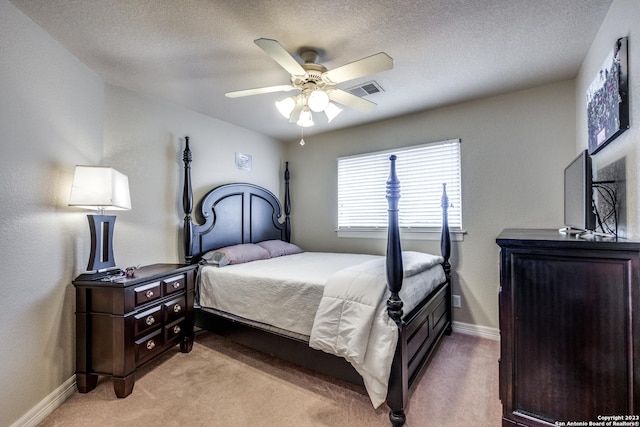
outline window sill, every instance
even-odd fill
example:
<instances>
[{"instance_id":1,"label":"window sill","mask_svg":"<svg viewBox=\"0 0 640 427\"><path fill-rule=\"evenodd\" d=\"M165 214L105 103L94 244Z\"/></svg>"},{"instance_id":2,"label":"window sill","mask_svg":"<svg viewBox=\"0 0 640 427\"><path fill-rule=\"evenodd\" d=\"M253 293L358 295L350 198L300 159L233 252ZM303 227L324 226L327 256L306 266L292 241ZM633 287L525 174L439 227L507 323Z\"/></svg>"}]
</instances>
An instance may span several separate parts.
<instances>
[{"instance_id":1,"label":"window sill","mask_svg":"<svg viewBox=\"0 0 640 427\"><path fill-rule=\"evenodd\" d=\"M343 238L386 239L388 234L387 229L371 229L349 230L342 230L336 230L338 237ZM441 237L441 233L440 230L428 230L400 229L400 236L402 240L420 240L439 241ZM464 230L450 230L451 241L460 242L464 241L464 236L467 232Z\"/></svg>"}]
</instances>

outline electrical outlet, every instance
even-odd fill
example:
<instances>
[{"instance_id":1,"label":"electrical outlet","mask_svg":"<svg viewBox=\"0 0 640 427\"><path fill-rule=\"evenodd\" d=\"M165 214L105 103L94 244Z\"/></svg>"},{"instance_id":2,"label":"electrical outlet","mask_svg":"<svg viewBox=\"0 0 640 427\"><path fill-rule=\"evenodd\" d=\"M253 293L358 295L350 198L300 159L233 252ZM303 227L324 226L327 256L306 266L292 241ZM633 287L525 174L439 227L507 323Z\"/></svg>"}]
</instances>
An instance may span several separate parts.
<instances>
[{"instance_id":1,"label":"electrical outlet","mask_svg":"<svg viewBox=\"0 0 640 427\"><path fill-rule=\"evenodd\" d=\"M452 306L456 308L461 308L461 296L459 295L452 295Z\"/></svg>"}]
</instances>

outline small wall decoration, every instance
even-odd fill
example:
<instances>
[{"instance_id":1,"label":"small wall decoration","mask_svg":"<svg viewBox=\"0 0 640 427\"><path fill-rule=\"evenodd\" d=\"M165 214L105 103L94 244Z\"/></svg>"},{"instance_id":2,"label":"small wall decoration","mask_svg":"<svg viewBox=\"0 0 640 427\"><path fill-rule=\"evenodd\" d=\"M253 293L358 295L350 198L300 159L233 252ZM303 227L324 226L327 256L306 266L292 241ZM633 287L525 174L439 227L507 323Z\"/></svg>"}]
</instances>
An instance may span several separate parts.
<instances>
[{"instance_id":1,"label":"small wall decoration","mask_svg":"<svg viewBox=\"0 0 640 427\"><path fill-rule=\"evenodd\" d=\"M617 39L613 48L589 87L587 91L587 105L589 150L590 154L594 154L600 150L623 132L629 127L628 82L627 37Z\"/></svg>"},{"instance_id":2,"label":"small wall decoration","mask_svg":"<svg viewBox=\"0 0 640 427\"><path fill-rule=\"evenodd\" d=\"M235 160L236 166L238 169L250 171L252 167L252 156L250 155L235 152Z\"/></svg>"}]
</instances>

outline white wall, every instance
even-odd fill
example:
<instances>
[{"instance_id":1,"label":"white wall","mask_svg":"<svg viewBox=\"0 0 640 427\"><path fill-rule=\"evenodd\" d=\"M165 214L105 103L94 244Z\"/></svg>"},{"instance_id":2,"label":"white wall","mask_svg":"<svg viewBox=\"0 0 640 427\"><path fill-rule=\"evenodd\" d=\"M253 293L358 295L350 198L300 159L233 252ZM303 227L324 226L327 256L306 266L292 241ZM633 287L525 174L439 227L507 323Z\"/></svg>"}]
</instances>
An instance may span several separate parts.
<instances>
[{"instance_id":1,"label":"white wall","mask_svg":"<svg viewBox=\"0 0 640 427\"><path fill-rule=\"evenodd\" d=\"M0 245L2 252L0 259L0 299L2 306L0 313L0 341L3 346L0 357L0 425L10 425L71 376L75 370L75 295L71 280L86 265L89 248L88 224L84 212L66 207L75 164L99 164L102 159L102 149L104 84L99 78L6 0L0 0L0 192Z\"/></svg>"},{"instance_id":2,"label":"white wall","mask_svg":"<svg viewBox=\"0 0 640 427\"><path fill-rule=\"evenodd\" d=\"M7 426L19 420L31 420L30 411L38 412L50 394L75 374L75 290L70 281L87 267L90 239L86 211L67 206L74 166L78 164L109 164L129 176L133 210L117 214L114 241L114 253L119 266L182 261L182 238L177 227L182 224L181 204L183 136L192 137L194 194L197 198L206 191L205 185L233 180L258 183L279 194L282 144L272 139L182 108L107 85L97 76L6 0L0 0L0 191L2 197L0 207L1 287L0 336L3 347L0 357L0 425ZM237 170L234 163L235 150L254 156L252 172Z\"/></svg>"},{"instance_id":3,"label":"white wall","mask_svg":"<svg viewBox=\"0 0 640 427\"><path fill-rule=\"evenodd\" d=\"M577 105L576 112L577 134L577 152L588 147L586 108L586 92L591 82L607 56L611 51L616 40L621 37L628 37L629 100L630 116L630 128L593 156L594 169L601 169L619 160L624 159L626 174L626 237L636 238L640 237L640 178L637 173L640 168L640 21L640 0L614 0L604 21L600 28L576 79L576 88Z\"/></svg>"},{"instance_id":4,"label":"white wall","mask_svg":"<svg viewBox=\"0 0 640 427\"><path fill-rule=\"evenodd\" d=\"M307 144L302 147L294 140L287 146L291 172L293 241L310 250L322 250L384 253L386 240L340 238L336 237L336 157L454 138L462 139L463 227L468 232L463 242L454 243L452 262L455 274L453 287L454 293L462 295L463 308L454 310L454 320L494 328L498 327L497 291L499 286L498 251L495 239L503 228L532 227L559 228L563 221L563 169L575 154L575 97L573 80L538 88L480 100L305 139ZM439 242L410 241L403 241L403 249L424 250L439 253Z\"/></svg>"},{"instance_id":5,"label":"white wall","mask_svg":"<svg viewBox=\"0 0 640 427\"><path fill-rule=\"evenodd\" d=\"M194 200L199 200L212 186L232 182L250 182L262 185L278 195L280 190L281 176L280 172L282 144L270 138L175 105L150 98L119 88L107 85L106 94L104 143L105 147L105 164L109 164L128 176L132 202L132 211L118 213L114 235L114 255L119 266L141 265L160 262L181 262L183 258L182 235L178 232L183 223L182 197L184 136L189 136L193 156L192 171ZM240 170L235 167L235 152L252 155L252 171Z\"/></svg>"}]
</instances>

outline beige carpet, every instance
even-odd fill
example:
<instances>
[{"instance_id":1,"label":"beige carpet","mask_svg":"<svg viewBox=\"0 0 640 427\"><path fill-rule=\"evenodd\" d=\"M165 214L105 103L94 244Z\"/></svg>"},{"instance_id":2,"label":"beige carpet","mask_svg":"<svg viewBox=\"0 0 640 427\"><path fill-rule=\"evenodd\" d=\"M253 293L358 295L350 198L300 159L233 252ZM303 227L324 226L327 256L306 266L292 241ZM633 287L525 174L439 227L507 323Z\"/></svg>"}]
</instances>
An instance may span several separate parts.
<instances>
[{"instance_id":1,"label":"beige carpet","mask_svg":"<svg viewBox=\"0 0 640 427\"><path fill-rule=\"evenodd\" d=\"M208 426L243 427L247 426L282 427L325 426L365 427L390 426L385 404L375 411L362 388L321 376L261 353L250 350L211 333L199 331L191 354L181 354L177 346L138 373L133 393L125 399L116 399L109 378L101 377L95 390L87 394L76 393L44 420L41 426L185 426ZM407 411L407 427L484 426L501 426L501 407L498 397L498 372L499 342L461 334L444 338L435 355L413 389Z\"/></svg>"}]
</instances>

